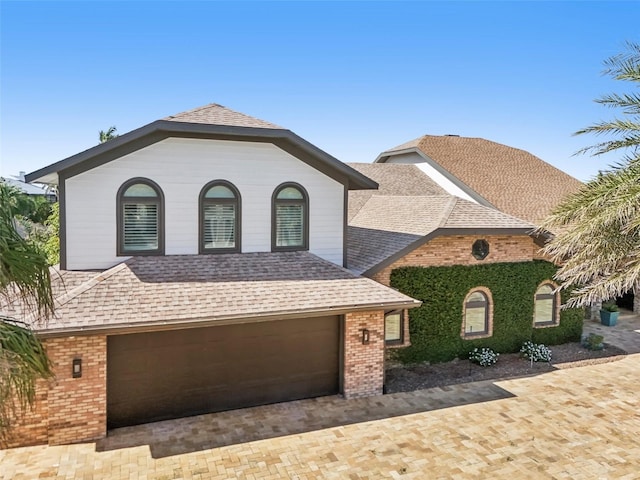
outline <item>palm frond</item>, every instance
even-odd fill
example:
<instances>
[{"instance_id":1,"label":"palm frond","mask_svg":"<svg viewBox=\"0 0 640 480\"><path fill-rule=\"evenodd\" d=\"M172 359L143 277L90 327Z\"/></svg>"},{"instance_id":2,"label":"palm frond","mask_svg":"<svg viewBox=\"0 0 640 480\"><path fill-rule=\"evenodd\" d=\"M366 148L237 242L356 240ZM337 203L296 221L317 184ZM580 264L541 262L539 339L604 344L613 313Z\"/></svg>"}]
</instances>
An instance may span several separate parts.
<instances>
[{"instance_id":1,"label":"palm frond","mask_svg":"<svg viewBox=\"0 0 640 480\"><path fill-rule=\"evenodd\" d=\"M52 366L43 345L26 324L7 317L0 317L0 443L5 443L10 433L13 421L19 419L29 406L33 406L36 395L36 386L39 379L49 379L53 377Z\"/></svg>"}]
</instances>

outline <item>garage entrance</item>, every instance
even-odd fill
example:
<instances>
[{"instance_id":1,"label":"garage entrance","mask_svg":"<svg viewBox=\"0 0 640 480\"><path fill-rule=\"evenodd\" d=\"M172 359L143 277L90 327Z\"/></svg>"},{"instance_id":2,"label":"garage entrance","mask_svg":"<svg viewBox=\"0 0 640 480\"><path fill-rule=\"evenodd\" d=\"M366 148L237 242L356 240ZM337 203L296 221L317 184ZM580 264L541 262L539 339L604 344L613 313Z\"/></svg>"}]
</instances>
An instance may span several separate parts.
<instances>
[{"instance_id":1,"label":"garage entrance","mask_svg":"<svg viewBox=\"0 0 640 480\"><path fill-rule=\"evenodd\" d=\"M107 428L113 428L193 415L313 397L336 394L339 389L340 320L338 316L332 316L144 333L110 336L107 345Z\"/></svg>"}]
</instances>

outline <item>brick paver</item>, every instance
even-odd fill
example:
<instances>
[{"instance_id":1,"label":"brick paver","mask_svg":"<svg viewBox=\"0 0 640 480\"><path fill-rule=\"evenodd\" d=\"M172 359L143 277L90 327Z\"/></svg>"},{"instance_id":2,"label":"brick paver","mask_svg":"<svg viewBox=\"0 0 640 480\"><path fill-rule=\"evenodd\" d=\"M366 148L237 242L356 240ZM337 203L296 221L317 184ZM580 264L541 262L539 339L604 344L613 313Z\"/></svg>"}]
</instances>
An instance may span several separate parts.
<instances>
[{"instance_id":1,"label":"brick paver","mask_svg":"<svg viewBox=\"0 0 640 480\"><path fill-rule=\"evenodd\" d=\"M640 479L640 353L614 362L560 370L531 377L493 383L486 382L346 401L331 397L184 419L117 430L104 442L54 447L28 447L0 451L0 479L119 479L311 479L321 478L350 479L461 479L476 478L535 479ZM640 318L628 320L621 329L608 328L604 340L612 343L619 331L640 329ZM619 333L626 342L631 333Z\"/></svg>"}]
</instances>

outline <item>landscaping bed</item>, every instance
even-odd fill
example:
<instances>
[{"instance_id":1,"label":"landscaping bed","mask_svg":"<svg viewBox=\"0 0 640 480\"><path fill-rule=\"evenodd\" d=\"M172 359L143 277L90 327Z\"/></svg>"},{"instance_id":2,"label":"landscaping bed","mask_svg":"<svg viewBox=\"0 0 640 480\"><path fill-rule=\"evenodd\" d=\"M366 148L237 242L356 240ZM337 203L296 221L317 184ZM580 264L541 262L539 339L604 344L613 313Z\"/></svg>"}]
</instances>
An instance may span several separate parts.
<instances>
[{"instance_id":1,"label":"landscaping bed","mask_svg":"<svg viewBox=\"0 0 640 480\"><path fill-rule=\"evenodd\" d=\"M619 348L605 343L605 348L601 350L589 350L583 347L579 342L551 346L552 354L552 362L536 362L531 365L530 361L522 358L519 353L501 354L497 363L488 367L482 367L465 359L457 359L448 363L431 364L401 365L397 363L387 362L385 382L385 389L387 393L403 392L484 380L497 380L534 375L559 369L577 367L585 365L615 361L622 358L627 353Z\"/></svg>"}]
</instances>

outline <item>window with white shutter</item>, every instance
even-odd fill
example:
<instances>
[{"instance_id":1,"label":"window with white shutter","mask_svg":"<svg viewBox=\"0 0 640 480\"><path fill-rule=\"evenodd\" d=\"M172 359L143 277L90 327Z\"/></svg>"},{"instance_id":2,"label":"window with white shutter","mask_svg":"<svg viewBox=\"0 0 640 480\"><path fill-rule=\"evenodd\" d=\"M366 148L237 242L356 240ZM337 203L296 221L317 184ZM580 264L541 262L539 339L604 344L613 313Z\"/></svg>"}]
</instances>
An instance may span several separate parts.
<instances>
[{"instance_id":1,"label":"window with white shutter","mask_svg":"<svg viewBox=\"0 0 640 480\"><path fill-rule=\"evenodd\" d=\"M203 189L200 196L200 253L209 253L240 252L240 196L236 188L228 182L221 180L217 180L206 185Z\"/></svg>"},{"instance_id":2,"label":"window with white shutter","mask_svg":"<svg viewBox=\"0 0 640 480\"><path fill-rule=\"evenodd\" d=\"M137 178L124 183L118 193L117 209L118 225L118 255L162 254L164 250L163 239L164 235L163 228L163 199L161 190L155 183L147 179Z\"/></svg>"},{"instance_id":3,"label":"window with white shutter","mask_svg":"<svg viewBox=\"0 0 640 480\"><path fill-rule=\"evenodd\" d=\"M283 250L304 250L308 249L308 199L305 189L299 185L290 183L286 183L278 187L274 193L273 200L272 214L273 218L272 225L272 250L276 251Z\"/></svg>"}]
</instances>

